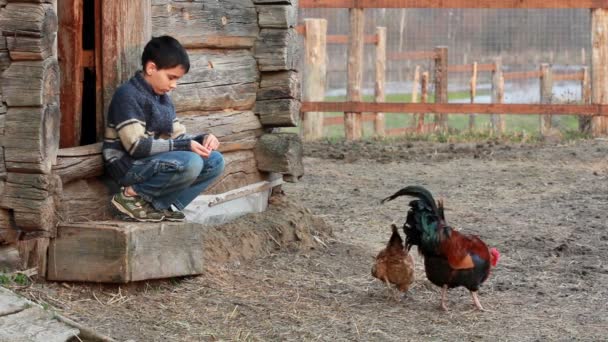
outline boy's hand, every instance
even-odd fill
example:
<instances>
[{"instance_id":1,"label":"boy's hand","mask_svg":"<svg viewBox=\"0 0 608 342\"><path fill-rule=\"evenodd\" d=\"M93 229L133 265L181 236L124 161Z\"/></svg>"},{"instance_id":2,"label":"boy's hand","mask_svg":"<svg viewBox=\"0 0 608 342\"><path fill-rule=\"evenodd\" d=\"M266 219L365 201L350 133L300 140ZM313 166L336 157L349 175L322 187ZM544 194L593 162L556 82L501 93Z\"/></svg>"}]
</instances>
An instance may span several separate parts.
<instances>
[{"instance_id":1,"label":"boy's hand","mask_svg":"<svg viewBox=\"0 0 608 342\"><path fill-rule=\"evenodd\" d=\"M212 150L207 148L196 141L195 140L191 140L191 146L190 144L191 151L205 158L209 157L210 154Z\"/></svg>"},{"instance_id":2,"label":"boy's hand","mask_svg":"<svg viewBox=\"0 0 608 342\"><path fill-rule=\"evenodd\" d=\"M219 146L220 144L218 139L212 134L208 134L205 138L202 145L206 148L210 150L216 150Z\"/></svg>"}]
</instances>

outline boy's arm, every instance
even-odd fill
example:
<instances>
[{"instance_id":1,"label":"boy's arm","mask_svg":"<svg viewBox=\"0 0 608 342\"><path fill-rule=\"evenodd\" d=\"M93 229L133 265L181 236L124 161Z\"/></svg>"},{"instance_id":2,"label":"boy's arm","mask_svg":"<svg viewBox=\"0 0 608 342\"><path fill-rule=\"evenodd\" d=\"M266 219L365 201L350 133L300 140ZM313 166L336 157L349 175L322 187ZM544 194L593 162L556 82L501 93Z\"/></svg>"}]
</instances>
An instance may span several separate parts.
<instances>
[{"instance_id":1,"label":"boy's arm","mask_svg":"<svg viewBox=\"0 0 608 342\"><path fill-rule=\"evenodd\" d=\"M205 138L208 134L197 134L199 135L190 134L186 133L186 129L184 125L180 122L178 118L173 119L173 132L171 136L172 139L189 139L194 140L201 144L203 143Z\"/></svg>"},{"instance_id":2,"label":"boy's arm","mask_svg":"<svg viewBox=\"0 0 608 342\"><path fill-rule=\"evenodd\" d=\"M122 144L126 151L134 158L138 159L164 152L180 150L185 151L190 151L190 138L166 139L156 139L146 132L144 119L144 111L134 98L123 92L118 91L115 95L109 109L109 119L111 125L113 125Z\"/></svg>"}]
</instances>

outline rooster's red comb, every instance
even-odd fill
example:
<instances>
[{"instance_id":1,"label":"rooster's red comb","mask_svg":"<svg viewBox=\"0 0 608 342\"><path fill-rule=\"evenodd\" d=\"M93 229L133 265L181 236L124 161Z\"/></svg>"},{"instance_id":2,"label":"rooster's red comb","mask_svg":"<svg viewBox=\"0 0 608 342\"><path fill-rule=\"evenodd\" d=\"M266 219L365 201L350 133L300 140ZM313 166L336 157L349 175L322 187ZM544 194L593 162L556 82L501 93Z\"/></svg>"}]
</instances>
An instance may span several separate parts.
<instances>
[{"instance_id":1,"label":"rooster's red comb","mask_svg":"<svg viewBox=\"0 0 608 342\"><path fill-rule=\"evenodd\" d=\"M491 264L494 268L496 266L500 258L500 254L498 250L495 248L491 248L490 250L491 260Z\"/></svg>"}]
</instances>

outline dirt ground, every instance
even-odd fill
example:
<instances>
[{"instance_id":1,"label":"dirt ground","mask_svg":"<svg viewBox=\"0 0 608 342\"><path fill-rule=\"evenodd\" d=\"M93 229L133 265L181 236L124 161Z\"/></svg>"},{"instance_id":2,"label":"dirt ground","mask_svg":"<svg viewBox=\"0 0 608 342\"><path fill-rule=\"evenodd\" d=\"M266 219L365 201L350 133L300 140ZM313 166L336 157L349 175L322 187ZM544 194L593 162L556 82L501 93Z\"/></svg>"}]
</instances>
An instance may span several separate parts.
<instances>
[{"instance_id":1,"label":"dirt ground","mask_svg":"<svg viewBox=\"0 0 608 342\"><path fill-rule=\"evenodd\" d=\"M608 340L608 141L590 140L556 145L507 145L500 143L445 144L398 142L322 143L306 145L305 174L300 183L284 185L285 197L276 199L268 212L247 217L229 225L214 228L212 236L222 246L208 250L209 272L205 276L145 283L125 287L73 284L38 284L19 291L35 300L50 304L61 313L118 340L153 341L277 340L370 341L574 341ZM492 312L476 312L465 288L449 290L448 313L439 310L439 289L426 281L420 257L416 254L416 281L407 295L394 300L384 285L369 275L374 256L388 240L391 222L403 223L409 199L404 197L381 206L380 200L406 185L421 184L445 199L447 221L463 231L476 234L501 251L502 259L480 291L480 302Z\"/></svg>"}]
</instances>

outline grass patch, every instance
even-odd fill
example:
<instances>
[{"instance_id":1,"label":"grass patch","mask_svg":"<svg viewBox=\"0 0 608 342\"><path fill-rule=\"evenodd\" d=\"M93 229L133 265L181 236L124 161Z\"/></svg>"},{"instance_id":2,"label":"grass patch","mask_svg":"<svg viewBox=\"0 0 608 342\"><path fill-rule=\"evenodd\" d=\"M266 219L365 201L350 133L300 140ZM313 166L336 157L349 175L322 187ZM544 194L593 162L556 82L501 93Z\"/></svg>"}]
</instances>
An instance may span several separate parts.
<instances>
[{"instance_id":1,"label":"grass patch","mask_svg":"<svg viewBox=\"0 0 608 342\"><path fill-rule=\"evenodd\" d=\"M0 273L0 285L3 286L15 286L13 285L22 286L27 286L31 284L31 282L30 278L26 275L22 273Z\"/></svg>"}]
</instances>

